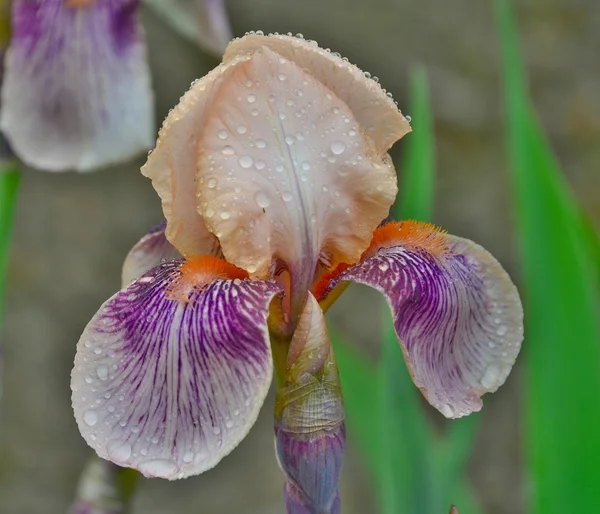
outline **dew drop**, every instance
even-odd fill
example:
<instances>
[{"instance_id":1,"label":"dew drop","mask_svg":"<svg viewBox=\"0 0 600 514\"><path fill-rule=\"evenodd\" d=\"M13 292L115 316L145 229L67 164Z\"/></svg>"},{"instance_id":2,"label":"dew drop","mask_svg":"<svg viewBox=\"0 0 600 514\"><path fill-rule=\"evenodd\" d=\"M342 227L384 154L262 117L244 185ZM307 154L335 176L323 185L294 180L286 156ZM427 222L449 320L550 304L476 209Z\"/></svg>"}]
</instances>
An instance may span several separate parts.
<instances>
[{"instance_id":1,"label":"dew drop","mask_svg":"<svg viewBox=\"0 0 600 514\"><path fill-rule=\"evenodd\" d=\"M254 103L256 100L256 96L253 94L249 94L247 97L247 102L250 103Z\"/></svg>"},{"instance_id":2,"label":"dew drop","mask_svg":"<svg viewBox=\"0 0 600 514\"><path fill-rule=\"evenodd\" d=\"M99 420L98 413L94 410L87 410L83 415L83 420L85 424L91 427L97 424L98 420Z\"/></svg>"},{"instance_id":3,"label":"dew drop","mask_svg":"<svg viewBox=\"0 0 600 514\"><path fill-rule=\"evenodd\" d=\"M340 155L341 154L345 151L346 147L345 143L341 142L343 141L335 140L337 141L332 142L330 148L332 153L336 155Z\"/></svg>"},{"instance_id":4,"label":"dew drop","mask_svg":"<svg viewBox=\"0 0 600 514\"><path fill-rule=\"evenodd\" d=\"M189 451L185 453L183 457L183 461L186 463L192 462L192 461L194 457L194 453L190 451Z\"/></svg>"},{"instance_id":5,"label":"dew drop","mask_svg":"<svg viewBox=\"0 0 600 514\"><path fill-rule=\"evenodd\" d=\"M281 73L279 74L278 75L278 79L281 81L285 81L287 77L286 76L286 75Z\"/></svg>"},{"instance_id":6,"label":"dew drop","mask_svg":"<svg viewBox=\"0 0 600 514\"><path fill-rule=\"evenodd\" d=\"M279 164L275 167L276 171L280 173L284 171L284 169L283 165Z\"/></svg>"},{"instance_id":7,"label":"dew drop","mask_svg":"<svg viewBox=\"0 0 600 514\"><path fill-rule=\"evenodd\" d=\"M94 352L96 355L100 355L102 352L101 348L97 347L94 350Z\"/></svg>"},{"instance_id":8,"label":"dew drop","mask_svg":"<svg viewBox=\"0 0 600 514\"><path fill-rule=\"evenodd\" d=\"M441 404L438 408L443 415L448 418L452 418L454 415L454 409L448 404Z\"/></svg>"},{"instance_id":9,"label":"dew drop","mask_svg":"<svg viewBox=\"0 0 600 514\"><path fill-rule=\"evenodd\" d=\"M214 209L210 208L207 208L205 214L207 218L211 218L213 217L215 213Z\"/></svg>"},{"instance_id":10,"label":"dew drop","mask_svg":"<svg viewBox=\"0 0 600 514\"><path fill-rule=\"evenodd\" d=\"M255 196L255 200L257 204L260 208L265 208L269 206L270 204L270 200L266 193L263 191L258 191Z\"/></svg>"},{"instance_id":11,"label":"dew drop","mask_svg":"<svg viewBox=\"0 0 600 514\"><path fill-rule=\"evenodd\" d=\"M501 325L497 328L496 333L499 336L504 336L507 332L508 329L507 328L505 325Z\"/></svg>"},{"instance_id":12,"label":"dew drop","mask_svg":"<svg viewBox=\"0 0 600 514\"><path fill-rule=\"evenodd\" d=\"M292 192L288 191L284 191L282 194L282 197L284 201L289 202L293 199L293 195Z\"/></svg>"},{"instance_id":13,"label":"dew drop","mask_svg":"<svg viewBox=\"0 0 600 514\"><path fill-rule=\"evenodd\" d=\"M309 162L307 161L303 161L301 165L302 170L307 171L311 169L311 166Z\"/></svg>"},{"instance_id":14,"label":"dew drop","mask_svg":"<svg viewBox=\"0 0 600 514\"><path fill-rule=\"evenodd\" d=\"M383 262L379 264L379 268L382 272L386 272L389 268L389 265L387 263Z\"/></svg>"},{"instance_id":15,"label":"dew drop","mask_svg":"<svg viewBox=\"0 0 600 514\"><path fill-rule=\"evenodd\" d=\"M93 379L89 376L86 376L85 378L85 382L89 384L92 383Z\"/></svg>"},{"instance_id":16,"label":"dew drop","mask_svg":"<svg viewBox=\"0 0 600 514\"><path fill-rule=\"evenodd\" d=\"M227 156L234 155L235 151L234 151L233 147L229 146L225 146L222 151L222 154Z\"/></svg>"},{"instance_id":17,"label":"dew drop","mask_svg":"<svg viewBox=\"0 0 600 514\"><path fill-rule=\"evenodd\" d=\"M232 420L226 420L225 425L228 428L232 428L234 424Z\"/></svg>"},{"instance_id":18,"label":"dew drop","mask_svg":"<svg viewBox=\"0 0 600 514\"><path fill-rule=\"evenodd\" d=\"M118 440L114 440L109 443L108 448L108 454L111 459L112 460L118 463L124 463L128 461L131 455L132 449L130 444L126 442L122 442Z\"/></svg>"},{"instance_id":19,"label":"dew drop","mask_svg":"<svg viewBox=\"0 0 600 514\"><path fill-rule=\"evenodd\" d=\"M254 161L250 155L245 155L241 157L240 157L238 161L240 166L245 169L250 168L253 164Z\"/></svg>"},{"instance_id":20,"label":"dew drop","mask_svg":"<svg viewBox=\"0 0 600 514\"><path fill-rule=\"evenodd\" d=\"M108 367L105 365L98 365L96 369L96 373L98 377L101 381L103 381L107 380L108 376Z\"/></svg>"},{"instance_id":21,"label":"dew drop","mask_svg":"<svg viewBox=\"0 0 600 514\"><path fill-rule=\"evenodd\" d=\"M267 145L266 141L265 141L262 139L257 139L255 142L255 146L260 149L262 149L266 147Z\"/></svg>"},{"instance_id":22,"label":"dew drop","mask_svg":"<svg viewBox=\"0 0 600 514\"><path fill-rule=\"evenodd\" d=\"M257 170L261 170L265 168L266 167L266 163L263 161L256 161L255 163L255 167Z\"/></svg>"},{"instance_id":23,"label":"dew drop","mask_svg":"<svg viewBox=\"0 0 600 514\"><path fill-rule=\"evenodd\" d=\"M215 188L218 184L218 182L216 178L212 177L208 179L207 184L208 188Z\"/></svg>"},{"instance_id":24,"label":"dew drop","mask_svg":"<svg viewBox=\"0 0 600 514\"><path fill-rule=\"evenodd\" d=\"M286 144L291 146L292 145L294 144L294 139L290 136L286 136L285 139Z\"/></svg>"},{"instance_id":25,"label":"dew drop","mask_svg":"<svg viewBox=\"0 0 600 514\"><path fill-rule=\"evenodd\" d=\"M213 430L213 432L215 435L219 435L221 431L222 430L218 427L214 427Z\"/></svg>"},{"instance_id":26,"label":"dew drop","mask_svg":"<svg viewBox=\"0 0 600 514\"><path fill-rule=\"evenodd\" d=\"M223 140L227 139L228 137L228 132L225 130L220 130L218 133L218 137Z\"/></svg>"},{"instance_id":27,"label":"dew drop","mask_svg":"<svg viewBox=\"0 0 600 514\"><path fill-rule=\"evenodd\" d=\"M177 471L178 467L176 463L170 460L164 459L153 459L139 464L138 468L144 475L148 476L164 478L172 477L175 472Z\"/></svg>"},{"instance_id":28,"label":"dew drop","mask_svg":"<svg viewBox=\"0 0 600 514\"><path fill-rule=\"evenodd\" d=\"M485 371L483 376L480 381L481 385L488 390L497 386L502 374L502 368L497 364L493 363L488 365Z\"/></svg>"},{"instance_id":29,"label":"dew drop","mask_svg":"<svg viewBox=\"0 0 600 514\"><path fill-rule=\"evenodd\" d=\"M229 219L231 215L230 214L228 211L222 211L220 214L221 219L225 220Z\"/></svg>"},{"instance_id":30,"label":"dew drop","mask_svg":"<svg viewBox=\"0 0 600 514\"><path fill-rule=\"evenodd\" d=\"M251 115L254 116L258 116L259 112L259 110L258 109L255 109L251 110Z\"/></svg>"},{"instance_id":31,"label":"dew drop","mask_svg":"<svg viewBox=\"0 0 600 514\"><path fill-rule=\"evenodd\" d=\"M247 127L245 125L241 125L237 127L236 131L240 134L245 134L247 131Z\"/></svg>"}]
</instances>

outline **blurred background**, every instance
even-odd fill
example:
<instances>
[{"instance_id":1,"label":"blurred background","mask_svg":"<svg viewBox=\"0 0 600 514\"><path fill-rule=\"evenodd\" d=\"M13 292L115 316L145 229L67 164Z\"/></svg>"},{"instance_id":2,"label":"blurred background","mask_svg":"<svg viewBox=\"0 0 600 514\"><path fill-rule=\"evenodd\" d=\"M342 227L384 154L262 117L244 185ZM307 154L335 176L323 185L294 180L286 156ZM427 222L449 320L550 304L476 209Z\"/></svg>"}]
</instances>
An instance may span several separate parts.
<instances>
[{"instance_id":1,"label":"blurred background","mask_svg":"<svg viewBox=\"0 0 600 514\"><path fill-rule=\"evenodd\" d=\"M78 476L91 452L77 431L70 404L69 379L78 335L102 302L120 288L120 267L129 248L152 226L161 221L160 201L139 170L144 158L93 174L49 174L26 169L21 182L10 261L4 333L4 394L1 405L0 466L0 512L4 514L64 514L72 500ZM499 259L518 285L522 282L511 206L504 129L498 35L491 2L467 0L227 0L227 7L235 36L251 30L303 33L380 78L381 85L393 93L403 112L408 113L408 73L412 66L423 65L429 79L436 150L436 189L434 221L452 233L475 240ZM600 3L594 0L518 0L514 5L533 102L545 131L575 194L596 225L600 224L600 72ZM177 482L142 479L133 504L133 513L279 514L284 512L281 493L283 480L273 453L272 394L255 427L241 445L215 469L200 476ZM524 449L519 427L522 404L522 372L519 362L500 392L486 397L467 473L484 514L526 514L524 498L528 485L522 473ZM152 11L143 10L157 105L157 126L194 79L212 69L218 62L178 35ZM353 285L328 315L338 332L375 359L378 354L383 305L376 293ZM376 495L362 458L350 439L342 484L344 512L350 514L377 512ZM405 140L397 143L392 154L399 169ZM430 412L434 424L441 425L440 415Z\"/></svg>"}]
</instances>

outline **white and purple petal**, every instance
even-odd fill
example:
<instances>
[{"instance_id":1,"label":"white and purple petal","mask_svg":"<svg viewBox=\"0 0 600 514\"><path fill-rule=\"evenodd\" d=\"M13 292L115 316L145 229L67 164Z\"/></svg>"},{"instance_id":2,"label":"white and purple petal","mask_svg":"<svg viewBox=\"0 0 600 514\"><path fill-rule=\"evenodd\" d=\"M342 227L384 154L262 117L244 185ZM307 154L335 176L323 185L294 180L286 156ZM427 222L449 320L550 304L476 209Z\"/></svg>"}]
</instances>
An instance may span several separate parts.
<instances>
[{"instance_id":1,"label":"white and purple petal","mask_svg":"<svg viewBox=\"0 0 600 514\"><path fill-rule=\"evenodd\" d=\"M166 221L165 221L153 228L135 244L126 257L122 269L122 286L124 287L151 269L163 262L182 258L181 254L170 244L165 235Z\"/></svg>"},{"instance_id":2,"label":"white and purple petal","mask_svg":"<svg viewBox=\"0 0 600 514\"><path fill-rule=\"evenodd\" d=\"M79 170L86 171L129 158L153 145L154 134L153 98L143 35L137 12L139 0L16 0L13 6L11 43L6 55L0 126L18 156L29 165L49 171Z\"/></svg>"},{"instance_id":3,"label":"white and purple petal","mask_svg":"<svg viewBox=\"0 0 600 514\"><path fill-rule=\"evenodd\" d=\"M78 344L72 379L72 399L76 420L83 437L100 456L122 466L135 468L147 476L175 479L201 473L213 467L243 439L254 423L269 388L272 375L272 362L267 325L268 308L271 300L281 289L273 283L243 280L218 280L193 291L186 303L169 297L169 287L177 279L181 263L173 261L156 267L106 302L85 329Z\"/></svg>"},{"instance_id":4,"label":"white and purple petal","mask_svg":"<svg viewBox=\"0 0 600 514\"><path fill-rule=\"evenodd\" d=\"M448 418L462 417L482 407L481 395L496 391L505 381L517 357L523 337L522 305L516 288L499 263L483 248L466 239L445 235L447 246L445 255L436 255L413 245L382 248L362 263L346 270L332 281L329 290L345 280L370 285L384 294L392 312L395 327L412 378L429 402Z\"/></svg>"}]
</instances>

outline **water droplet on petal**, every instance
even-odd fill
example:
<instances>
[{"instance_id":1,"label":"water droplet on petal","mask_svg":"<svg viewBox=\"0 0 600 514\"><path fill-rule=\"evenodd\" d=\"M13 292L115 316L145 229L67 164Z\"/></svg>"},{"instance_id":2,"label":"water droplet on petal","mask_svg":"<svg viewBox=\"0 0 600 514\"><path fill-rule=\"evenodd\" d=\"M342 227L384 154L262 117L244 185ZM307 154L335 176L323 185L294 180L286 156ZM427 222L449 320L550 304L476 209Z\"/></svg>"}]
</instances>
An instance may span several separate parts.
<instances>
[{"instance_id":1,"label":"water droplet on petal","mask_svg":"<svg viewBox=\"0 0 600 514\"><path fill-rule=\"evenodd\" d=\"M212 218L214 216L215 212L212 208L207 208L205 214L206 217L208 218Z\"/></svg>"},{"instance_id":2,"label":"water droplet on petal","mask_svg":"<svg viewBox=\"0 0 600 514\"><path fill-rule=\"evenodd\" d=\"M499 336L504 336L507 332L507 328L505 325L501 325L497 328L496 333Z\"/></svg>"},{"instance_id":3,"label":"water droplet on petal","mask_svg":"<svg viewBox=\"0 0 600 514\"><path fill-rule=\"evenodd\" d=\"M454 409L448 404L441 404L439 407L440 412L446 417L451 419L454 415Z\"/></svg>"},{"instance_id":4,"label":"water droplet on petal","mask_svg":"<svg viewBox=\"0 0 600 514\"><path fill-rule=\"evenodd\" d=\"M262 149L266 147L267 145L266 141L265 141L262 139L257 139L255 142L255 146L260 149Z\"/></svg>"},{"instance_id":5,"label":"water droplet on petal","mask_svg":"<svg viewBox=\"0 0 600 514\"><path fill-rule=\"evenodd\" d=\"M287 77L286 76L286 75L281 73L278 75L278 79L281 81L285 81Z\"/></svg>"},{"instance_id":6,"label":"water droplet on petal","mask_svg":"<svg viewBox=\"0 0 600 514\"><path fill-rule=\"evenodd\" d=\"M255 163L255 167L257 170L261 170L265 168L266 167L266 163L263 161L256 161Z\"/></svg>"},{"instance_id":7,"label":"water droplet on petal","mask_svg":"<svg viewBox=\"0 0 600 514\"><path fill-rule=\"evenodd\" d=\"M245 156L240 157L238 161L241 167L245 169L246 169L252 166L254 161L250 155L243 155Z\"/></svg>"},{"instance_id":8,"label":"water droplet on petal","mask_svg":"<svg viewBox=\"0 0 600 514\"><path fill-rule=\"evenodd\" d=\"M192 462L192 461L194 457L194 453L190 451L189 451L185 453L183 457L183 461L186 463Z\"/></svg>"},{"instance_id":9,"label":"water droplet on petal","mask_svg":"<svg viewBox=\"0 0 600 514\"><path fill-rule=\"evenodd\" d=\"M131 455L132 450L130 444L126 442L122 442L119 440L114 440L109 443L108 448L108 454L111 460L117 463L124 463L128 461Z\"/></svg>"},{"instance_id":10,"label":"water droplet on petal","mask_svg":"<svg viewBox=\"0 0 600 514\"><path fill-rule=\"evenodd\" d=\"M98 413L94 410L87 410L83 415L83 420L85 424L91 427L95 425L98 421L99 420Z\"/></svg>"},{"instance_id":11,"label":"water droplet on petal","mask_svg":"<svg viewBox=\"0 0 600 514\"><path fill-rule=\"evenodd\" d=\"M343 141L335 140L337 141L332 142L330 148L332 153L336 155L340 155L341 154L345 151L346 147L345 143L341 142Z\"/></svg>"},{"instance_id":12,"label":"water droplet on petal","mask_svg":"<svg viewBox=\"0 0 600 514\"><path fill-rule=\"evenodd\" d=\"M218 182L216 178L212 177L208 179L207 184L208 188L215 188L218 184Z\"/></svg>"},{"instance_id":13,"label":"water droplet on petal","mask_svg":"<svg viewBox=\"0 0 600 514\"><path fill-rule=\"evenodd\" d=\"M233 426L234 425L232 420L226 420L225 425L228 428L232 428Z\"/></svg>"},{"instance_id":14,"label":"water droplet on petal","mask_svg":"<svg viewBox=\"0 0 600 514\"><path fill-rule=\"evenodd\" d=\"M293 199L293 195L292 192L288 191L284 191L282 194L282 197L284 201L289 202Z\"/></svg>"},{"instance_id":15,"label":"water droplet on petal","mask_svg":"<svg viewBox=\"0 0 600 514\"><path fill-rule=\"evenodd\" d=\"M488 365L480 382L483 387L487 389L491 389L497 386L502 375L502 369L497 363L493 363Z\"/></svg>"},{"instance_id":16,"label":"water droplet on petal","mask_svg":"<svg viewBox=\"0 0 600 514\"><path fill-rule=\"evenodd\" d=\"M223 140L227 139L228 137L228 132L225 130L220 130L218 133L218 137Z\"/></svg>"},{"instance_id":17,"label":"water droplet on petal","mask_svg":"<svg viewBox=\"0 0 600 514\"><path fill-rule=\"evenodd\" d=\"M99 379L103 381L107 380L108 376L108 367L105 365L98 365L96 369L96 373Z\"/></svg>"},{"instance_id":18,"label":"water droplet on petal","mask_svg":"<svg viewBox=\"0 0 600 514\"><path fill-rule=\"evenodd\" d=\"M253 94L249 94L247 97L248 104L249 103L254 103L256 100L256 96Z\"/></svg>"},{"instance_id":19,"label":"water droplet on petal","mask_svg":"<svg viewBox=\"0 0 600 514\"><path fill-rule=\"evenodd\" d=\"M138 469L145 475L164 478L170 478L177 471L178 467L176 463L170 460L164 459L153 459L139 464Z\"/></svg>"},{"instance_id":20,"label":"water droplet on petal","mask_svg":"<svg viewBox=\"0 0 600 514\"><path fill-rule=\"evenodd\" d=\"M230 214L228 211L222 211L220 214L221 219L225 220L229 219L231 215Z\"/></svg>"},{"instance_id":21,"label":"water droplet on petal","mask_svg":"<svg viewBox=\"0 0 600 514\"><path fill-rule=\"evenodd\" d=\"M222 430L218 427L214 427L213 430L213 432L215 435L219 435L221 431Z\"/></svg>"},{"instance_id":22,"label":"water droplet on petal","mask_svg":"<svg viewBox=\"0 0 600 514\"><path fill-rule=\"evenodd\" d=\"M232 146L225 146L222 151L222 154L225 155L229 156L234 154L235 152Z\"/></svg>"},{"instance_id":23,"label":"water droplet on petal","mask_svg":"<svg viewBox=\"0 0 600 514\"><path fill-rule=\"evenodd\" d=\"M305 161L301 163L301 166L302 170L307 171L311 169L311 166L309 162Z\"/></svg>"},{"instance_id":24,"label":"water droplet on petal","mask_svg":"<svg viewBox=\"0 0 600 514\"><path fill-rule=\"evenodd\" d=\"M238 129L236 129L239 134L245 134L247 131L247 127L243 125L241 125L236 128Z\"/></svg>"},{"instance_id":25,"label":"water droplet on petal","mask_svg":"<svg viewBox=\"0 0 600 514\"><path fill-rule=\"evenodd\" d=\"M270 200L266 193L263 191L258 191L255 196L255 200L258 206L262 208L267 208L270 204Z\"/></svg>"}]
</instances>

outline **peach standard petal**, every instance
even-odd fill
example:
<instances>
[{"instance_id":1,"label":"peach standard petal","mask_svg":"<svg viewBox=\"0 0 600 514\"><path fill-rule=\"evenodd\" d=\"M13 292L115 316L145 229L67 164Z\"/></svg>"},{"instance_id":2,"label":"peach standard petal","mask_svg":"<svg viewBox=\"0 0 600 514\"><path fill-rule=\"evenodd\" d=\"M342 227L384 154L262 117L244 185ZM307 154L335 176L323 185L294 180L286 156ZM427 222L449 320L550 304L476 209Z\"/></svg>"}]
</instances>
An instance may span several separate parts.
<instances>
[{"instance_id":1,"label":"peach standard petal","mask_svg":"<svg viewBox=\"0 0 600 514\"><path fill-rule=\"evenodd\" d=\"M264 277L269 273L273 259L283 261L291 272L292 280L301 281L306 290L321 253L326 252L332 261L356 262L369 244L373 230L388 213L396 194L396 175L391 162L376 149L372 141L361 132L360 125L347 105L328 88L293 62L264 47L234 69L219 92L207 115L198 164L198 191L202 216L209 229L219 238L225 259L257 276Z\"/></svg>"},{"instance_id":2,"label":"peach standard petal","mask_svg":"<svg viewBox=\"0 0 600 514\"><path fill-rule=\"evenodd\" d=\"M248 34L244 37L232 41L228 47L224 56L224 63L244 55L251 55L262 47L266 47L293 62L328 88L337 96L347 104L361 127L374 142L379 152L384 153L398 140L411 130L408 120L404 117L394 102L376 81L357 67L335 53L320 48L315 41L309 41L296 37L281 35Z\"/></svg>"}]
</instances>

